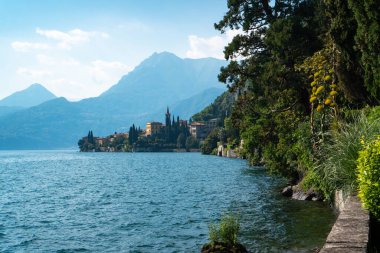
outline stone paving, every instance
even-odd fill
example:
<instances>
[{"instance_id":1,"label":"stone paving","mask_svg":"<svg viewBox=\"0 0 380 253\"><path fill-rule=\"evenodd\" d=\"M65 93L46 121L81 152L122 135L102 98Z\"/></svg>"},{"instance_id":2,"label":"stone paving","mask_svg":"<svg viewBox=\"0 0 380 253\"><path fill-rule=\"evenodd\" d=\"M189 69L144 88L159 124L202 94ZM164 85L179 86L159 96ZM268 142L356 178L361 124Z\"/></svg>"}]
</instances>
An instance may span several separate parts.
<instances>
[{"instance_id":1,"label":"stone paving","mask_svg":"<svg viewBox=\"0 0 380 253\"><path fill-rule=\"evenodd\" d=\"M319 253L363 253L367 252L367 248L369 232L369 216L368 212L361 207L360 200L355 196L350 196L346 201L343 209L340 213L330 233L327 238L326 243Z\"/></svg>"}]
</instances>

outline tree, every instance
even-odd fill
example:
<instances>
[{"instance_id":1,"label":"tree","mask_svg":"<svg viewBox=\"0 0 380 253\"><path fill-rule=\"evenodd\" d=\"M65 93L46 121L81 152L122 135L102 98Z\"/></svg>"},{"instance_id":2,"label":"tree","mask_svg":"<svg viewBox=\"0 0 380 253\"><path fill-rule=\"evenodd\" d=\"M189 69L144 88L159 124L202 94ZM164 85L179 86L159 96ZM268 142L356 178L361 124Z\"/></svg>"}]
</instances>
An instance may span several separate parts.
<instances>
[{"instance_id":1,"label":"tree","mask_svg":"<svg viewBox=\"0 0 380 253\"><path fill-rule=\"evenodd\" d=\"M191 136L190 136L186 138L186 141L185 146L187 151L189 151L191 149L195 149L199 148L199 144L198 140Z\"/></svg>"},{"instance_id":2,"label":"tree","mask_svg":"<svg viewBox=\"0 0 380 253\"><path fill-rule=\"evenodd\" d=\"M361 54L360 62L364 70L364 83L367 90L376 100L377 104L380 102L380 56L380 6L378 0L348 0L349 6L353 13L357 24L357 29L355 37L356 45L360 50Z\"/></svg>"},{"instance_id":3,"label":"tree","mask_svg":"<svg viewBox=\"0 0 380 253\"><path fill-rule=\"evenodd\" d=\"M346 98L352 103L358 104L365 103L373 103L370 94L364 85L364 70L360 62L362 54L357 48L355 38L358 26L357 22L352 11L349 7L347 0L325 0L326 12L330 22L329 35L333 43L335 50L335 72L338 78L338 86L343 91Z\"/></svg>"},{"instance_id":4,"label":"tree","mask_svg":"<svg viewBox=\"0 0 380 253\"><path fill-rule=\"evenodd\" d=\"M207 137L201 146L201 150L202 154L210 154L217 148L217 144L219 140L219 133L220 129L215 129L211 131L211 132Z\"/></svg>"},{"instance_id":5,"label":"tree","mask_svg":"<svg viewBox=\"0 0 380 253\"><path fill-rule=\"evenodd\" d=\"M238 0L234 1L230 0L228 4L228 11L220 22L214 25L223 33L228 29L240 29L239 33L225 49L225 58L231 62L222 69L218 79L228 85L229 91L234 93L237 98L231 114L232 127L238 128L244 140L244 149L251 164L259 164L263 159L269 169L287 175L297 169L298 158L290 151L297 141L293 136L293 133L301 122L310 115L309 96L309 88L302 73L297 71L297 65L302 63L304 59L323 48L324 44L323 35L327 30L323 8L321 1L313 0L306 1L288 0L281 1L255 0L248 1Z\"/></svg>"},{"instance_id":6,"label":"tree","mask_svg":"<svg viewBox=\"0 0 380 253\"><path fill-rule=\"evenodd\" d=\"M181 132L178 136L177 141L177 148L180 149L185 148L186 142L186 136L182 133Z\"/></svg>"},{"instance_id":7,"label":"tree","mask_svg":"<svg viewBox=\"0 0 380 253\"><path fill-rule=\"evenodd\" d=\"M138 140L139 132L137 128L136 128L134 124L130 127L128 135L128 143L130 146L134 144Z\"/></svg>"},{"instance_id":8,"label":"tree","mask_svg":"<svg viewBox=\"0 0 380 253\"><path fill-rule=\"evenodd\" d=\"M90 130L88 134L87 141L88 139L88 143L94 144L94 139L92 130Z\"/></svg>"}]
</instances>

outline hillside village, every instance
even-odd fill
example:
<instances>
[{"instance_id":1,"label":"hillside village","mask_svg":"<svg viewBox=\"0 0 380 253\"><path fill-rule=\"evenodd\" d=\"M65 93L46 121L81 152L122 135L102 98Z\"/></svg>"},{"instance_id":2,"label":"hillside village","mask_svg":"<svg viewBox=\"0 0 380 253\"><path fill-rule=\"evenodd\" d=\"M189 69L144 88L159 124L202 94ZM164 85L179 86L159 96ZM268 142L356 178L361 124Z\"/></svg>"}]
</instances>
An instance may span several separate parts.
<instances>
[{"instance_id":1,"label":"hillside village","mask_svg":"<svg viewBox=\"0 0 380 253\"><path fill-rule=\"evenodd\" d=\"M195 151L199 151L200 144L209 134L213 130L217 128L220 123L220 119L216 118L205 121L199 121L189 122L178 117L175 119L174 115L172 116L168 107L165 116L165 123L153 121L146 123L146 128L142 129L132 124L128 132L120 133L116 132L106 137L98 137L94 136L92 130L88 131L88 135L79 140L78 145L81 152L148 152Z\"/></svg>"}]
</instances>

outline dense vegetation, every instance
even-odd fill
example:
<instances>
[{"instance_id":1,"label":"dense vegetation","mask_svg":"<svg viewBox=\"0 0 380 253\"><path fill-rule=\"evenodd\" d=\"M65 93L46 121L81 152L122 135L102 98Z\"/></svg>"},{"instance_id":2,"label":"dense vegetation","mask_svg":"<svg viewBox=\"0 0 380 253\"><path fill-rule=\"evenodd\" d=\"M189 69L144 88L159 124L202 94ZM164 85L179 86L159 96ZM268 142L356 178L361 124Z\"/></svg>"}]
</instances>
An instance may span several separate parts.
<instances>
[{"instance_id":1,"label":"dense vegetation","mask_svg":"<svg viewBox=\"0 0 380 253\"><path fill-rule=\"evenodd\" d=\"M229 29L238 30L239 34L235 36L224 52L229 64L221 69L219 80L227 84L230 93L222 96L235 98L233 104L221 127L225 132L215 141L220 141L223 135L227 142L241 143L240 155L246 157L251 164L265 164L269 171L281 174L301 183L306 188L312 188L322 193L326 199L330 199L334 190L341 189L352 192L358 189L357 172L359 151L363 148L359 142L361 137L370 143L380 134L378 109L376 107L380 101L380 51L380 5L374 0L284 0L280 1L258 0L228 0L228 12L214 27L224 33ZM198 118L220 115L217 109L212 105L193 117ZM231 131L231 127L237 129L238 133ZM215 104L221 104L219 97ZM214 133L212 141L218 136Z\"/></svg>"}]
</instances>

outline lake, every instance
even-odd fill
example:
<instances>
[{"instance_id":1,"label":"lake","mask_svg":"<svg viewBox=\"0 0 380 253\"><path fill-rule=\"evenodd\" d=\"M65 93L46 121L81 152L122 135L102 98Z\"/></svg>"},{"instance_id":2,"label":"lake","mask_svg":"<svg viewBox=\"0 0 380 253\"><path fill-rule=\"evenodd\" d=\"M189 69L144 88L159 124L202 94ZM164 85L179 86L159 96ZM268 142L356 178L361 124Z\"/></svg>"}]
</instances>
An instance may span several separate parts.
<instances>
[{"instance_id":1,"label":"lake","mask_svg":"<svg viewBox=\"0 0 380 253\"><path fill-rule=\"evenodd\" d=\"M249 167L244 160L205 156L198 153L81 153L73 151L0 151L0 252L200 252L200 248L208 239L208 225L218 220L223 212L233 211L239 215L241 223L240 241L252 252L311 252L322 245L335 219L333 211L321 202L310 202L290 200L281 196L279 192L286 182L284 179L268 175L263 168Z\"/></svg>"}]
</instances>

